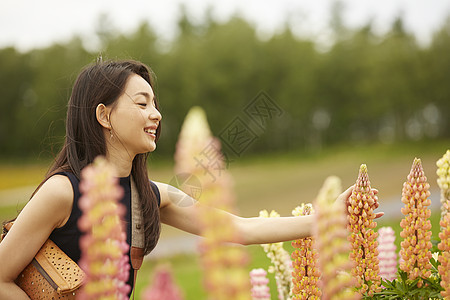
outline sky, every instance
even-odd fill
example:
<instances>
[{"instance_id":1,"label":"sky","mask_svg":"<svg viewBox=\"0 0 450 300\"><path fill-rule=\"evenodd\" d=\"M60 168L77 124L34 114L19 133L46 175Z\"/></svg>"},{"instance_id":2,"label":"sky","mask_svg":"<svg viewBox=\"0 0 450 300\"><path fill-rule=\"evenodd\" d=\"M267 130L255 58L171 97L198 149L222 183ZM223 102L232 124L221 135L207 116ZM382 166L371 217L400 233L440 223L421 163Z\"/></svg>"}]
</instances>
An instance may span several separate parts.
<instances>
[{"instance_id":1,"label":"sky","mask_svg":"<svg viewBox=\"0 0 450 300\"><path fill-rule=\"evenodd\" d=\"M125 33L133 31L139 23L146 20L163 40L169 40L176 35L176 22L180 12L180 4L184 4L189 15L194 22L201 22L206 8L211 7L213 16L219 21L225 21L235 14L241 15L254 25L261 37L267 37L283 28L288 19L295 33L318 40L329 38L327 31L332 0L317 0L313 1L299 0L222 0L164 0L160 1L144 0L35 0L0 0L0 48L13 46L22 51L45 47L55 42L65 42L76 34L88 41L93 37L99 14L107 14L114 27ZM346 25L353 27L363 26L371 19L376 32L382 34L388 30L397 16L402 15L407 30L415 34L420 43L428 44L431 39L431 34L443 25L450 13L450 0L340 0L344 5L344 14Z\"/></svg>"}]
</instances>

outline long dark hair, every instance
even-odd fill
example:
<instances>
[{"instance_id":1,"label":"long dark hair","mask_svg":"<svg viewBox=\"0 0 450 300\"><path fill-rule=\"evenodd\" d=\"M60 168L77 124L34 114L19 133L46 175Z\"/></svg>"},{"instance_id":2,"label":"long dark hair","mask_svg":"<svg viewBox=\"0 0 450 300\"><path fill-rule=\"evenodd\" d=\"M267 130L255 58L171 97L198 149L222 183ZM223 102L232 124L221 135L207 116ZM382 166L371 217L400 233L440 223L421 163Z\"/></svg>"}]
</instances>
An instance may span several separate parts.
<instances>
[{"instance_id":1,"label":"long dark hair","mask_svg":"<svg viewBox=\"0 0 450 300\"><path fill-rule=\"evenodd\" d=\"M102 127L96 119L96 108L101 102L106 106L110 105L114 108L115 102L123 94L128 78L135 73L140 76L148 82L153 89L154 85L154 73L144 64L133 60L105 61L99 60L95 63L84 68L76 79L68 105L66 124L66 138L62 149L47 173L45 179L36 190L37 191L44 182L54 174L62 171L71 172L80 179L81 170L100 155L106 156L106 143ZM144 220L145 242L144 253L148 254L153 250L157 243L160 233L160 218L157 198L150 185L146 166L148 153L136 155L132 163L131 174L135 182L140 197ZM156 131L156 142L160 135L161 123ZM158 105L155 97L155 105L158 110Z\"/></svg>"}]
</instances>

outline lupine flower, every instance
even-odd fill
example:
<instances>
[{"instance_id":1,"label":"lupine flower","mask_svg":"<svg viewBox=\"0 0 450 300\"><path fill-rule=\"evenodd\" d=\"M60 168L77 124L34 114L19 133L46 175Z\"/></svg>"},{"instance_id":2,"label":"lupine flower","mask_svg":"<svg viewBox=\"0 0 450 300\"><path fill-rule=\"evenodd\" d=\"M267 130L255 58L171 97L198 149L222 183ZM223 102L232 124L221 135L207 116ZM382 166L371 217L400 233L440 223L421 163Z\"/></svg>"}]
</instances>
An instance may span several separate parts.
<instances>
[{"instance_id":1,"label":"lupine flower","mask_svg":"<svg viewBox=\"0 0 450 300\"><path fill-rule=\"evenodd\" d=\"M441 277L441 286L445 289L440 293L445 299L450 298L450 150L447 150L443 157L437 161L438 170L437 171L438 179L437 181L441 191L442 214L440 222L441 231L439 234L440 242L438 245L438 249L442 251L438 258L440 265L438 266L438 270Z\"/></svg>"},{"instance_id":2,"label":"lupine flower","mask_svg":"<svg viewBox=\"0 0 450 300\"><path fill-rule=\"evenodd\" d=\"M438 160L436 164L438 168L436 172L438 176L437 182L440 189L440 193L441 209L442 212L441 217L443 218L449 211L444 204L450 201L450 150L447 150L443 157Z\"/></svg>"},{"instance_id":3,"label":"lupine flower","mask_svg":"<svg viewBox=\"0 0 450 300\"><path fill-rule=\"evenodd\" d=\"M440 242L438 245L438 249L442 251L438 258L440 264L438 267L438 271L441 277L441 286L445 289L440 293L445 299L450 298L450 211L441 219L440 224L442 229L439 234ZM447 210L450 210L450 200L443 204L445 205Z\"/></svg>"},{"instance_id":4,"label":"lupine flower","mask_svg":"<svg viewBox=\"0 0 450 300\"><path fill-rule=\"evenodd\" d=\"M179 137L177 141L175 154L174 156L175 164L174 168L175 174L189 173L194 176L203 177L210 172L211 164L216 162L214 155L218 155L217 149L211 149L211 154L207 153L208 146L212 145L213 137L208 124L206 115L203 109L199 107L194 107L189 110L184 121L180 131ZM212 181L213 177L209 178L205 178L207 182ZM216 172L209 174L214 177Z\"/></svg>"},{"instance_id":5,"label":"lupine flower","mask_svg":"<svg viewBox=\"0 0 450 300\"><path fill-rule=\"evenodd\" d=\"M367 292L370 297L375 292L380 291L380 286L381 280L379 274L378 245L377 238L378 234L374 230L377 224L374 220L375 216L374 211L376 203L376 197L371 187L366 165L362 163L355 186L350 197L350 204L348 207L348 229L350 233L349 239L351 247L350 259L355 262L356 267L352 269L352 275L357 278L357 282L356 286L361 295Z\"/></svg>"},{"instance_id":6,"label":"lupine flower","mask_svg":"<svg viewBox=\"0 0 450 300\"><path fill-rule=\"evenodd\" d=\"M431 204L429 188L430 186L424 173L420 159L415 157L410 173L407 177L407 181L404 183L402 193L402 201L405 205L401 210L405 217L400 224L403 229L400 235L403 239L401 246L400 254L402 258L400 265L400 269L407 273L409 279L413 280L419 277L424 278L429 278L431 274L431 266L430 261L432 254L430 250L432 246L430 241L431 237L431 223L429 219L431 212L427 207ZM419 281L418 286L421 287L423 282Z\"/></svg>"},{"instance_id":7,"label":"lupine flower","mask_svg":"<svg viewBox=\"0 0 450 300\"><path fill-rule=\"evenodd\" d=\"M251 295L253 300L271 300L270 289L268 285L269 279L266 277L267 273L264 269L260 268L256 269L252 269L249 274L250 274L250 282L252 287L251 290Z\"/></svg>"},{"instance_id":8,"label":"lupine flower","mask_svg":"<svg viewBox=\"0 0 450 300\"><path fill-rule=\"evenodd\" d=\"M395 242L395 234L394 230L390 227L383 227L378 230L379 235L377 239L378 243L378 248L379 256L378 254L379 262L379 274L383 279L391 281L396 278L397 268L397 258Z\"/></svg>"},{"instance_id":9,"label":"lupine flower","mask_svg":"<svg viewBox=\"0 0 450 300\"><path fill-rule=\"evenodd\" d=\"M283 300L290 300L290 292L293 286L292 279L292 262L289 254L283 247L284 242L279 242L277 243L261 244L267 256L271 261L272 264L269 268L269 273L274 273L275 278L277 287L278 295L278 299ZM262 210L259 214L260 217L268 218L271 217L281 217L276 211L272 210L270 215L267 210Z\"/></svg>"},{"instance_id":10,"label":"lupine flower","mask_svg":"<svg viewBox=\"0 0 450 300\"><path fill-rule=\"evenodd\" d=\"M171 271L169 267L165 265L161 265L156 268L152 281L152 285L147 288L143 293L142 300L183 300L182 292L178 287L173 280Z\"/></svg>"},{"instance_id":11,"label":"lupine flower","mask_svg":"<svg viewBox=\"0 0 450 300\"><path fill-rule=\"evenodd\" d=\"M204 111L198 106L189 111L183 124L180 134L175 155L175 172L189 174L196 177L201 185L201 196L197 199L202 205L198 206L198 219L203 229L201 235L205 237L200 242L199 247L204 273L204 285L210 299L218 300L227 299L250 299L250 283L248 279L248 272L245 268L249 259L243 247L227 244L231 240L235 241L239 239L237 232L233 226L229 215L215 208L232 212L234 208L233 182L231 176L226 170L224 156L221 151L220 141L211 135Z\"/></svg>"},{"instance_id":12,"label":"lupine flower","mask_svg":"<svg viewBox=\"0 0 450 300\"><path fill-rule=\"evenodd\" d=\"M103 158L97 157L92 165L86 167L81 174L80 190L82 194L79 204L83 214L78 223L80 230L86 233L80 239L81 256L80 267L86 272L86 281L77 299L127 299L130 288L126 283L128 279L130 266L127 254L129 247L126 241L126 236L121 220L126 210L119 202L124 190L118 185L118 179L113 176L113 167Z\"/></svg>"},{"instance_id":13,"label":"lupine flower","mask_svg":"<svg viewBox=\"0 0 450 300\"><path fill-rule=\"evenodd\" d=\"M318 267L318 254L315 245L315 240L312 236L307 238L299 239L292 242L294 250L291 256L293 260L293 268L292 277L293 285L292 289L293 299L320 299L321 293L318 284L320 273ZM291 213L295 216L303 216L313 214L314 210L312 204L306 204L302 203L302 205L295 208Z\"/></svg>"},{"instance_id":14,"label":"lupine flower","mask_svg":"<svg viewBox=\"0 0 450 300\"><path fill-rule=\"evenodd\" d=\"M319 256L319 267L321 274L320 286L322 291L322 300L344 300L359 299L362 297L353 290L356 281L350 273L355 263L349 259L350 246L347 239L348 233L346 227L347 221L345 207L344 203L335 201L340 192L341 188L340 179L334 176L330 176L326 180L317 197L314 203L316 220L316 225L314 228L314 235Z\"/></svg>"}]
</instances>

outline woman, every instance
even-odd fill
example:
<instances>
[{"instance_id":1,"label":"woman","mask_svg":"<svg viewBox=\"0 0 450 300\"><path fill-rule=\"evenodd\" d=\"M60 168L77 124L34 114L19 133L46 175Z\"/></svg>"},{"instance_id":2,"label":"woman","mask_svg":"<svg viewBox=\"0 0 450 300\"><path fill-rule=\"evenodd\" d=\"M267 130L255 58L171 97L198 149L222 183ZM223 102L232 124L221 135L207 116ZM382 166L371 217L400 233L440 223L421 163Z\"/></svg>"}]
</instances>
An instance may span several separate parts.
<instances>
[{"instance_id":1,"label":"woman","mask_svg":"<svg viewBox=\"0 0 450 300\"><path fill-rule=\"evenodd\" d=\"M0 246L0 299L28 299L27 295L14 283L15 278L30 262L42 245L49 237L67 254L77 263L80 257L78 242L81 234L77 227L77 221L81 214L77 204L80 194L78 187L81 170L98 156L103 155L115 168L125 193L121 202L127 207L126 222L130 225L130 177L134 179L140 198L145 221L145 253L148 254L156 245L159 235L161 222L194 234L200 234L200 227L195 217L198 204L192 199L192 205L180 207L174 203L180 203L182 198L190 197L183 193L168 193L168 186L163 183L149 181L146 166L147 154L155 150L161 127L161 117L154 92L151 72L144 64L134 61L110 61L97 63L87 67L80 73L74 85L68 108L66 126L66 139L63 147L47 175L17 218L14 225ZM234 241L247 245L293 240L310 235L313 220L313 216L274 218L242 218L232 214L232 221L244 240ZM345 201L350 195L351 187L338 197L338 201ZM127 229L127 240L130 244L131 224ZM132 284L132 272L128 283Z\"/></svg>"}]
</instances>

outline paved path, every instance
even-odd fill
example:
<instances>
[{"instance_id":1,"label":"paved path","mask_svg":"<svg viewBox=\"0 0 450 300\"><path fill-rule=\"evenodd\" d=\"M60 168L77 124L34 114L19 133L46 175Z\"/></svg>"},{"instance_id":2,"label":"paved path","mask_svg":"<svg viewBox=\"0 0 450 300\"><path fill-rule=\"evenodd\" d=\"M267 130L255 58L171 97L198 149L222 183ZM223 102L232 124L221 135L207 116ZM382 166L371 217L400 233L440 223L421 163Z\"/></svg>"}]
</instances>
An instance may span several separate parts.
<instances>
[{"instance_id":1,"label":"paved path","mask_svg":"<svg viewBox=\"0 0 450 300\"><path fill-rule=\"evenodd\" d=\"M385 212L384 218L390 219L393 218L397 218L402 217L401 208L405 205L401 201L401 195L400 192L398 196L394 196L388 197L384 199L379 199L380 207L376 210ZM433 212L440 211L441 207L440 198L440 190L432 190L430 198L431 202L430 208Z\"/></svg>"}]
</instances>

